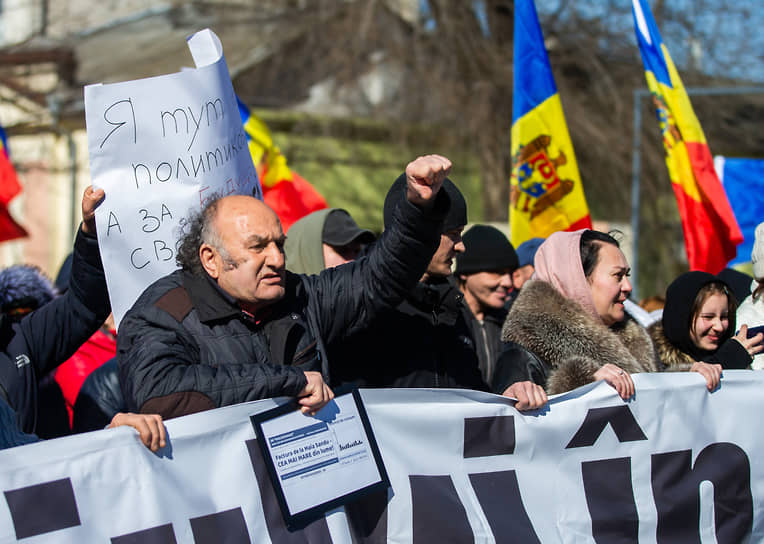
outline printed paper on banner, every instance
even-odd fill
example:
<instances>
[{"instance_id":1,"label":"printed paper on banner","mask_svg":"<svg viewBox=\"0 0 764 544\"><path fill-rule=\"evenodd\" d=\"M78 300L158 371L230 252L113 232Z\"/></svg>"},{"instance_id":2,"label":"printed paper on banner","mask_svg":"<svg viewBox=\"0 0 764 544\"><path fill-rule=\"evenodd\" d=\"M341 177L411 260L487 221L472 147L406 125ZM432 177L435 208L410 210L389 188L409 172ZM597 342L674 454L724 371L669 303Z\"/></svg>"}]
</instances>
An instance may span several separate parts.
<instances>
[{"instance_id":1,"label":"printed paper on banner","mask_svg":"<svg viewBox=\"0 0 764 544\"><path fill-rule=\"evenodd\" d=\"M90 166L93 185L106 191L106 197L96 214L99 243L115 319L117 324L143 290L152 282L176 269L176 243L181 222L190 212L199 210L215 194L251 194L261 199L261 189L240 120L237 103L219 39L208 29L190 36L188 43L197 68L158 77L106 85L100 84L84 87Z\"/></svg>"},{"instance_id":2,"label":"printed paper on banner","mask_svg":"<svg viewBox=\"0 0 764 544\"><path fill-rule=\"evenodd\" d=\"M360 394L356 391L338 396L313 417L307 417L294 406L288 405L252 417L264 456L271 467L272 479L287 524L296 526L318 517L329 510L358 498L368 492L385 491L389 485L388 478L380 459L376 443L363 410Z\"/></svg>"}]
</instances>

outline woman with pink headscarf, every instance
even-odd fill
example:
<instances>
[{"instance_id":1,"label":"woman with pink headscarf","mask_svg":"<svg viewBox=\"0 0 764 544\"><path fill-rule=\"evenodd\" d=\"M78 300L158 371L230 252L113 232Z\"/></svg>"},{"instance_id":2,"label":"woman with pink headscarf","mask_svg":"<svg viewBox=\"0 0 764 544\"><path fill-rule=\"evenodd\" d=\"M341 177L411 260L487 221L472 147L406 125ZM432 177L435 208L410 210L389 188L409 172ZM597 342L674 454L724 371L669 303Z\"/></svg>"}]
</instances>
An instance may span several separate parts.
<instances>
[{"instance_id":1,"label":"woman with pink headscarf","mask_svg":"<svg viewBox=\"0 0 764 544\"><path fill-rule=\"evenodd\" d=\"M598 380L604 380L616 389L622 398L629 398L635 393L631 373L658 371L653 344L645 329L628 317L624 310L624 302L633 290L629 279L630 267L613 236L597 231L581 230L574 232L558 232L551 235L540 247L535 257L535 272L532 280L526 283L514 303L503 327L502 338L506 343L498 361L493 386L494 390L519 381L529 380L544 387L549 394L562 393ZM710 391L718 385L720 373L714 366L704 364L695 369L705 377Z\"/></svg>"}]
</instances>

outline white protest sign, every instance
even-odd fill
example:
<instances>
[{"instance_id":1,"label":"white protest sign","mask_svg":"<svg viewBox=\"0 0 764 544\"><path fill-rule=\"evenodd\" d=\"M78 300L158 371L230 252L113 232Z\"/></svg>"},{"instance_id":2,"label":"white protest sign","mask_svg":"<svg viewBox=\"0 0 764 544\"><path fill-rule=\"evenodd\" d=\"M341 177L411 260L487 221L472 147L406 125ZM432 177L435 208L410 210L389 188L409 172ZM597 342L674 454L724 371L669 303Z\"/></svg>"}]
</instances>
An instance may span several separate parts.
<instances>
[{"instance_id":1,"label":"white protest sign","mask_svg":"<svg viewBox=\"0 0 764 544\"><path fill-rule=\"evenodd\" d=\"M90 166L93 185L106 191L106 197L96 214L99 243L115 319L117 324L148 284L176 269L175 254L180 222L193 211L199 211L213 194L251 194L262 199L260 184L249 152L228 70L219 39L208 29L190 36L188 43L197 68L157 77L106 85L98 84L84 87Z\"/></svg>"}]
</instances>

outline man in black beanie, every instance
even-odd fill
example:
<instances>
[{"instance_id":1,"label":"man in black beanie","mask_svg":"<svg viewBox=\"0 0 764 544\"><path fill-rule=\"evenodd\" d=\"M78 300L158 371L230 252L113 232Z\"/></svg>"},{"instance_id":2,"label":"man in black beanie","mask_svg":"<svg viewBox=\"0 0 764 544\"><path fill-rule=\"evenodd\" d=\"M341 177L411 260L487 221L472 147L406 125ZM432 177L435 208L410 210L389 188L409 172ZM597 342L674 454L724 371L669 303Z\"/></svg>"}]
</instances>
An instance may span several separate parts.
<instances>
[{"instance_id":1,"label":"man in black beanie","mask_svg":"<svg viewBox=\"0 0 764 544\"><path fill-rule=\"evenodd\" d=\"M513 246L502 232L490 225L474 225L463 235L464 252L457 256L454 274L464 297L465 314L474 338L480 369L484 380L490 385L492 378L494 365L501 349L501 331L507 312L504 307L512 288L512 274L518 266L518 257Z\"/></svg>"},{"instance_id":2,"label":"man in black beanie","mask_svg":"<svg viewBox=\"0 0 764 544\"><path fill-rule=\"evenodd\" d=\"M462 193L450 179L446 178L441 189L449 196L450 208L444 220L439 245L418 284L398 306L375 319L371 326L341 343L327 346L331 363L331 383L333 387L350 382L362 387L408 387L473 389L488 391L489 387L481 375L475 345L462 301L464 297L451 276L451 269L454 259L465 250L461 234L467 222L467 207ZM504 394L519 399L515 407L521 410L538 408L546 402L546 396L531 388L529 383L521 382L511 386ZM389 228L393 219L395 210L405 198L406 179L402 176L393 184L386 197L384 205L385 228Z\"/></svg>"}]
</instances>

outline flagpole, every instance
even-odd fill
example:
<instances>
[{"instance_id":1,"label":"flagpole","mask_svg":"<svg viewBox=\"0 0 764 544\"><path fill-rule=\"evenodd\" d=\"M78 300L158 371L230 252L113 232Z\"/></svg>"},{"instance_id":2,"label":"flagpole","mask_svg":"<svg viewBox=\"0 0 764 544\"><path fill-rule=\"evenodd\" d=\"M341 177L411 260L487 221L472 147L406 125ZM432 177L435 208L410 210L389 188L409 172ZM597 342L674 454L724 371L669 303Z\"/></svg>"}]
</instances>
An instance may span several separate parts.
<instances>
[{"instance_id":1,"label":"flagpole","mask_svg":"<svg viewBox=\"0 0 764 544\"><path fill-rule=\"evenodd\" d=\"M643 88L634 89L633 114L633 132L632 165L631 204L632 255L631 259L632 295L635 299L639 300L639 240L640 230L639 223L640 199L640 181L641 165L640 160L641 138L641 99L650 94L650 90Z\"/></svg>"}]
</instances>

